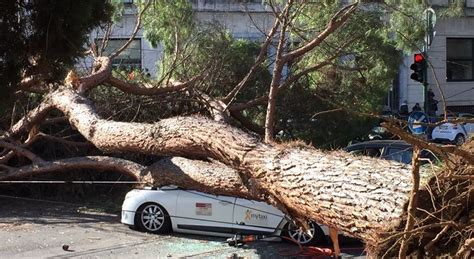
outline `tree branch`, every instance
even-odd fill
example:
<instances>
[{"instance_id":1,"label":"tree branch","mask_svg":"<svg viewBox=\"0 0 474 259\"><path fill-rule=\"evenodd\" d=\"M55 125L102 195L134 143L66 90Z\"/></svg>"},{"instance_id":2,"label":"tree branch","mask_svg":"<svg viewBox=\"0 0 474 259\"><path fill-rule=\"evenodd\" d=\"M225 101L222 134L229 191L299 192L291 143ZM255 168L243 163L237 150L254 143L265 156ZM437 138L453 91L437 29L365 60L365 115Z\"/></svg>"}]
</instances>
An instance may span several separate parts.
<instances>
[{"instance_id":1,"label":"tree branch","mask_svg":"<svg viewBox=\"0 0 474 259\"><path fill-rule=\"evenodd\" d=\"M269 33L266 38L261 47L260 52L256 59L255 63L252 66L249 71L245 76L227 95L222 101L227 103L226 110L235 98L240 91L255 73L257 69L262 63L265 59L265 57L268 51L268 48L279 26L279 21L277 17Z\"/></svg>"},{"instance_id":2,"label":"tree branch","mask_svg":"<svg viewBox=\"0 0 474 259\"><path fill-rule=\"evenodd\" d=\"M355 41L355 38L351 38L353 39L348 40L331 56L325 60L319 63L312 66L310 66L304 69L298 73L289 77L289 78L278 88L283 89L287 87L293 83L297 81L302 77L310 73L318 70L332 63L333 60L339 57L344 49Z\"/></svg>"},{"instance_id":3,"label":"tree branch","mask_svg":"<svg viewBox=\"0 0 474 259\"><path fill-rule=\"evenodd\" d=\"M193 85L204 76L200 75L192 78L188 81L184 82L177 82L165 87L157 87L153 86L147 87L143 87L138 84L126 82L115 77L111 76L105 81L109 85L117 88L124 92L139 95L159 95L167 93L179 91L189 87Z\"/></svg>"},{"instance_id":4,"label":"tree branch","mask_svg":"<svg viewBox=\"0 0 474 259\"><path fill-rule=\"evenodd\" d=\"M97 57L94 63L94 70L92 74L84 77L80 78L80 84L77 90L81 93L85 92L98 85L104 82L111 76L112 72L112 63L110 58L106 57Z\"/></svg>"},{"instance_id":5,"label":"tree branch","mask_svg":"<svg viewBox=\"0 0 474 259\"><path fill-rule=\"evenodd\" d=\"M35 154L28 150L18 145L12 144L4 141L0 141L0 147L1 147L12 150L13 151L18 154L23 156L35 163L39 163L43 161L43 159L42 159Z\"/></svg>"},{"instance_id":6,"label":"tree branch","mask_svg":"<svg viewBox=\"0 0 474 259\"><path fill-rule=\"evenodd\" d=\"M274 140L274 120L276 109L276 100L278 92L278 87L282 78L282 74L283 68L286 63L282 57L285 50L287 37L286 35L288 26L290 22L290 11L294 2L292 0L288 0L283 11L281 22L281 27L276 54L275 62L274 67L272 73L272 79L270 84L270 88L268 94L268 98L266 115L265 120L265 132L264 139L266 143L272 143Z\"/></svg>"},{"instance_id":7,"label":"tree branch","mask_svg":"<svg viewBox=\"0 0 474 259\"><path fill-rule=\"evenodd\" d=\"M45 81L46 77L44 74L40 74L36 75L32 75L28 77L23 78L20 83L18 87L18 90L33 92L39 93L43 93L47 90L43 89L44 87L44 79ZM37 88L40 84L43 88Z\"/></svg>"},{"instance_id":8,"label":"tree branch","mask_svg":"<svg viewBox=\"0 0 474 259\"><path fill-rule=\"evenodd\" d=\"M294 75L289 78L282 84L277 88L277 92L278 92L286 88L298 80L303 76L311 72L313 72L329 64L330 64L330 60L325 60L327 61L322 62L311 67L309 67L298 73ZM266 96L261 96L245 103L241 103L232 105L228 108L231 113L236 112L242 111L246 109L261 105L263 105L267 102L269 98L267 94Z\"/></svg>"},{"instance_id":9,"label":"tree branch","mask_svg":"<svg viewBox=\"0 0 474 259\"><path fill-rule=\"evenodd\" d=\"M113 27L113 23L108 23L106 27L106 29L104 37L102 39L100 48L99 52L97 56L102 55L106 48L110 39L110 35L112 31Z\"/></svg>"},{"instance_id":10,"label":"tree branch","mask_svg":"<svg viewBox=\"0 0 474 259\"><path fill-rule=\"evenodd\" d=\"M214 98L196 89L193 89L193 92L195 92L197 96L197 99L203 103L206 107L214 121L228 122L229 120L229 112L225 110L225 105L223 101L217 100Z\"/></svg>"},{"instance_id":11,"label":"tree branch","mask_svg":"<svg viewBox=\"0 0 474 259\"><path fill-rule=\"evenodd\" d=\"M36 135L39 137L49 140L55 141L61 143L65 145L80 147L93 147L93 145L92 144L88 142L84 142L72 141L64 139L60 137L58 137L43 133L44 132L40 132Z\"/></svg>"},{"instance_id":12,"label":"tree branch","mask_svg":"<svg viewBox=\"0 0 474 259\"><path fill-rule=\"evenodd\" d=\"M259 97L244 103L237 103L232 105L227 109L232 112L239 112L244 110L250 108L261 105L264 105L268 100L268 96L261 96Z\"/></svg>"},{"instance_id":13,"label":"tree branch","mask_svg":"<svg viewBox=\"0 0 474 259\"><path fill-rule=\"evenodd\" d=\"M471 238L466 240L462 246L457 252L455 256L455 258L469 258L472 253L472 249L474 248L474 238Z\"/></svg>"},{"instance_id":14,"label":"tree branch","mask_svg":"<svg viewBox=\"0 0 474 259\"><path fill-rule=\"evenodd\" d=\"M434 143L430 143L420 139L410 134L389 122L382 123L383 127L387 128L390 132L399 136L408 143L417 146L421 147L421 148L430 150L435 153L441 155L443 159L448 160L446 154L451 153L455 155L460 156L470 162L468 163L474 164L474 155L470 152L457 147L451 145L439 146Z\"/></svg>"},{"instance_id":15,"label":"tree branch","mask_svg":"<svg viewBox=\"0 0 474 259\"><path fill-rule=\"evenodd\" d=\"M134 179L149 180L143 172L146 167L131 161L119 158L103 156L87 156L85 157L80 157L70 158L53 161L44 161L31 165L9 170L6 174L0 175L0 179L3 180L14 178L22 178L50 172L63 172L68 170L85 169L106 170L117 171L134 178Z\"/></svg>"},{"instance_id":16,"label":"tree branch","mask_svg":"<svg viewBox=\"0 0 474 259\"><path fill-rule=\"evenodd\" d=\"M145 11L148 9L152 2L151 0L150 0L146 2L146 3L142 10L141 10L137 16L136 23L133 31L130 37L126 43L108 57L112 60L113 59L117 56L124 50L125 50L134 39L140 28L141 24L142 17Z\"/></svg>"},{"instance_id":17,"label":"tree branch","mask_svg":"<svg viewBox=\"0 0 474 259\"><path fill-rule=\"evenodd\" d=\"M265 131L264 128L254 123L250 120L243 116L241 112L239 111L234 111L230 110L230 115L239 122L245 128L260 135L264 135Z\"/></svg>"},{"instance_id":18,"label":"tree branch","mask_svg":"<svg viewBox=\"0 0 474 259\"><path fill-rule=\"evenodd\" d=\"M358 7L358 2L354 3L344 7L337 12L331 19L328 23L325 29L316 37L305 45L292 51L288 53L283 55L282 58L285 62L292 60L301 56L310 51L320 44L333 32L340 27L346 23L349 18Z\"/></svg>"},{"instance_id":19,"label":"tree branch","mask_svg":"<svg viewBox=\"0 0 474 259\"><path fill-rule=\"evenodd\" d=\"M35 108L28 112L28 114L21 119L7 131L7 133L1 136L0 135L0 140L11 137L15 137L22 133L29 131L33 126L42 122L45 117L55 108L49 101L49 95L47 95L41 103Z\"/></svg>"},{"instance_id":20,"label":"tree branch","mask_svg":"<svg viewBox=\"0 0 474 259\"><path fill-rule=\"evenodd\" d=\"M316 71L321 68L327 65L331 64L331 61L339 57L342 51L349 45L354 42L355 38L352 39L345 42L343 46L340 47L336 53L324 61L315 65L308 67L294 75L291 76L285 80L283 84L278 87L278 92L286 88L301 78L309 73ZM264 105L268 100L268 96L262 96L257 98L256 98L245 103L231 105L228 108L232 113L254 107L260 105Z\"/></svg>"}]
</instances>

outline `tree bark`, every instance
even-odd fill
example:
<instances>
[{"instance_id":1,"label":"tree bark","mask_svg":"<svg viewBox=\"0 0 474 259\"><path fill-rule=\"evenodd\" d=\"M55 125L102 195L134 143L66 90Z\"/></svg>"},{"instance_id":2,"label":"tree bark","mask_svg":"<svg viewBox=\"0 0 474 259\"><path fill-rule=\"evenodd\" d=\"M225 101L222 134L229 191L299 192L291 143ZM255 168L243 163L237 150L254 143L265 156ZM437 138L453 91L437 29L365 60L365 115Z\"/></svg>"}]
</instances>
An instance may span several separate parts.
<instances>
[{"instance_id":1,"label":"tree bark","mask_svg":"<svg viewBox=\"0 0 474 259\"><path fill-rule=\"evenodd\" d=\"M393 162L365 157L354 157L343 152L326 153L315 149L305 149L260 143L257 139L241 131L224 124L201 117L179 117L162 120L154 124L117 122L101 119L94 110L88 100L69 89L61 89L50 94L50 102L67 116L72 124L83 136L101 150L117 152L134 152L159 155L182 156L197 158L213 158L235 168L239 168L247 176L254 179L264 193L270 195L286 207L289 212L298 217L309 218L328 225L336 227L352 236L358 237L373 243L384 233L400 224L412 185L409 166Z\"/></svg>"},{"instance_id":2,"label":"tree bark","mask_svg":"<svg viewBox=\"0 0 474 259\"><path fill-rule=\"evenodd\" d=\"M203 75L194 78L187 82L160 88L149 88L121 81L112 76L111 60L128 46L139 29L142 15L149 3L139 13L132 37L116 52L109 57L96 57L93 72L72 84L76 89L61 87L47 95L42 103L0 137L0 147L5 150L0 158L0 179L22 178L50 172L60 172L65 170L92 169L100 171L118 171L141 182L157 186L173 184L185 188L252 199L264 200L277 206L297 220L310 219L342 231L348 235L363 239L373 256L385 255L392 256L400 246L399 240L405 237L401 255L410 255L412 250L456 242L453 247L458 249L461 257L473 246L472 236L474 227L472 222L474 189L472 183L474 168L473 143L469 148L441 147L427 143L396 129L392 131L418 147L427 148L441 154L449 161L448 168L430 179L426 178L426 170L421 170L420 191L416 177L414 184L410 176L411 166L367 157L355 157L342 151L326 152L312 148L272 144L275 107L278 91L288 86L304 74L328 64L331 59L339 57L338 52L326 61L304 70L281 82L284 64L296 62L318 46L347 21L357 8L358 2L344 7L332 17L323 31L301 47L284 53L287 26L291 26L289 8L294 1L290 0L283 14L278 16L254 65L242 81L224 98L217 102L204 96L214 116L225 119L229 113L238 118L243 109L268 102L265 137L266 143L224 123L197 116L165 119L153 124L119 122L102 119L94 109L92 103L81 95L100 84L112 86L126 92L143 95L157 95L181 90L201 79ZM16 147L10 143L22 143L21 134L29 131L42 121L53 109L58 109L89 143L108 154L121 153L138 153L161 156L182 156L187 158L166 158L148 167L126 159L104 156L91 156L67 158L48 162L27 149L33 137ZM266 50L281 24L281 30L276 62L269 94L243 104L232 104L240 90L244 87L266 55ZM14 153L27 157L32 163L28 165L10 160ZM32 91L38 81L34 77L23 81L23 86ZM412 190L416 190L419 207L411 206L407 215ZM109 40L105 37L101 49Z\"/></svg>"},{"instance_id":3,"label":"tree bark","mask_svg":"<svg viewBox=\"0 0 474 259\"><path fill-rule=\"evenodd\" d=\"M235 196L255 200L263 200L263 196L258 195L258 188L255 182L250 179L247 179L237 171L219 162L210 162L188 159L180 157L167 157L149 166L145 171L145 175L149 173L152 177L154 186L158 186L175 185L184 188L198 190L207 193L222 195Z\"/></svg>"},{"instance_id":4,"label":"tree bark","mask_svg":"<svg viewBox=\"0 0 474 259\"><path fill-rule=\"evenodd\" d=\"M412 230L415 224L415 218L416 210L418 207L418 194L420 182L419 167L419 162L418 157L419 159L420 149L416 146L413 151L412 165L413 165L412 173L413 185L407 210L407 219L405 228L405 232L408 232ZM409 243L410 235L406 234L401 242L399 253L399 259L406 259L407 248L408 250L407 244Z\"/></svg>"},{"instance_id":5,"label":"tree bark","mask_svg":"<svg viewBox=\"0 0 474 259\"><path fill-rule=\"evenodd\" d=\"M129 161L118 163L114 160L91 161L91 157L78 161L67 160L37 163L17 170L9 169L0 179L8 177L18 177L72 168L93 168L114 169L155 185L177 184L182 187L254 199L263 199L277 205L296 219L310 219L341 230L348 235L363 239L369 248L376 253L387 250L391 240L404 235L403 228L406 217L406 210L413 185L410 175L411 166L368 157L355 157L342 151L324 152L313 148L261 143L257 138L224 123L197 116L165 119L153 124L116 122L100 118L89 101L72 89L60 88L47 96L40 107L56 108L63 112L73 126L91 143L101 150L114 153L129 152L216 160L224 164L200 162L187 167L181 159L148 167L138 166ZM440 210L438 205L426 209L429 218L417 222L417 226L409 233L418 233L427 229L441 229L448 224L453 226L453 231L461 231L448 221L439 222L428 226L422 225L438 219L441 212L445 220L447 216L464 208L462 204L473 203L469 199L472 189L466 180L444 181L440 176L429 181L431 190L439 189L457 200L446 203L444 198L440 199L442 206L448 206ZM43 108L28 115L29 120L22 120L14 126L16 134L27 131L32 124L25 121L38 121L46 115ZM456 176L472 176L472 165L466 160ZM420 196L420 204L429 205L436 203L426 190ZM407 246L411 249L416 239L410 239L414 241ZM426 182L426 169L422 174ZM223 164L234 169L225 169ZM425 245L430 240L423 240ZM445 194L435 194L441 197Z\"/></svg>"},{"instance_id":6,"label":"tree bark","mask_svg":"<svg viewBox=\"0 0 474 259\"><path fill-rule=\"evenodd\" d=\"M287 39L286 32L287 34L287 28L290 22L289 17L290 10L293 4L293 0L289 0L286 5L284 9L283 13L279 21L281 24L281 29L279 33L279 39L276 54L274 68L272 74L272 78L268 95L268 99L265 122L265 134L264 139L266 143L270 143L274 141L274 129L276 106L278 88L281 82L283 69L286 63L282 58L284 52L286 47Z\"/></svg>"}]
</instances>

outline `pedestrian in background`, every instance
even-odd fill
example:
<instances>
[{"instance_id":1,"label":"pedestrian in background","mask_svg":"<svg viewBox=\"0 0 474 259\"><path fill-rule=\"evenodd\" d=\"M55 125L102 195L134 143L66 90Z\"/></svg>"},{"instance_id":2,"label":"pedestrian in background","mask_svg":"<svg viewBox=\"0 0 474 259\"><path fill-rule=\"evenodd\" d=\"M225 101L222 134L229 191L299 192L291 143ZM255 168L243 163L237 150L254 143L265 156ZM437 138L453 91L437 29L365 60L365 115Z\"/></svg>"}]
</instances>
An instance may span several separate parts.
<instances>
[{"instance_id":1,"label":"pedestrian in background","mask_svg":"<svg viewBox=\"0 0 474 259\"><path fill-rule=\"evenodd\" d=\"M438 109L438 101L434 98L435 96L434 92L430 89L429 89L427 93L427 114L431 117L435 117Z\"/></svg>"},{"instance_id":2,"label":"pedestrian in background","mask_svg":"<svg viewBox=\"0 0 474 259\"><path fill-rule=\"evenodd\" d=\"M420 107L419 103L416 103L414 107L413 105L412 112L422 111L421 107Z\"/></svg>"},{"instance_id":3,"label":"pedestrian in background","mask_svg":"<svg viewBox=\"0 0 474 259\"><path fill-rule=\"evenodd\" d=\"M400 107L399 111L399 115L402 117L407 117L409 114L409 110L407 100L404 100Z\"/></svg>"}]
</instances>

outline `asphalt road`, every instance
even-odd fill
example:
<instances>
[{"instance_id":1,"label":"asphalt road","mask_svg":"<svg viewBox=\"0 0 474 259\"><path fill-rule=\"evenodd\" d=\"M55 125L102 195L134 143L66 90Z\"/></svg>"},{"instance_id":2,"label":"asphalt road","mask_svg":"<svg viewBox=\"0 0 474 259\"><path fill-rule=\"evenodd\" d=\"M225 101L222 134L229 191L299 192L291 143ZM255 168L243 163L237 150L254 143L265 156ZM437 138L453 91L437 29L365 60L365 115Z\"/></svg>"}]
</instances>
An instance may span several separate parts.
<instances>
[{"instance_id":1,"label":"asphalt road","mask_svg":"<svg viewBox=\"0 0 474 259\"><path fill-rule=\"evenodd\" d=\"M281 257L285 254L296 254L300 251L297 246L284 242L254 242L239 248L229 246L224 242L226 238L216 238L193 235L181 235L177 234L161 235L148 234L132 230L121 224L119 214L102 212L93 208L82 206L78 204L19 199L0 196L0 258L50 258L54 257L117 258L175 258L179 257L200 258L234 258L238 257L253 258L276 258ZM362 252L359 242L346 242L342 239L343 257L359 257ZM64 245L68 246L67 250L62 249ZM295 258L301 256L285 256Z\"/></svg>"}]
</instances>

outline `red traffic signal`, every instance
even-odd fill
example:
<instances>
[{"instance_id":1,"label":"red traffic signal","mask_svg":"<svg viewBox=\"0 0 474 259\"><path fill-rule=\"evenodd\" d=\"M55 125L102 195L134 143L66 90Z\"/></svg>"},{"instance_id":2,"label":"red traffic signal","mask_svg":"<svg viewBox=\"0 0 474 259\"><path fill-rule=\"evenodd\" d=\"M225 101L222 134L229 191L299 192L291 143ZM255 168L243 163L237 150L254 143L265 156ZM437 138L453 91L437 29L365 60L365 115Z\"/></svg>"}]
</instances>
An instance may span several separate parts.
<instances>
[{"instance_id":1,"label":"red traffic signal","mask_svg":"<svg viewBox=\"0 0 474 259\"><path fill-rule=\"evenodd\" d=\"M424 61L424 58L422 54L420 53L416 54L414 54L414 62L416 63L420 63Z\"/></svg>"},{"instance_id":2,"label":"red traffic signal","mask_svg":"<svg viewBox=\"0 0 474 259\"><path fill-rule=\"evenodd\" d=\"M414 62L410 67L411 70L413 70L413 72L410 77L412 80L423 83L425 79L426 63L423 53L417 53L415 54L414 55Z\"/></svg>"}]
</instances>

